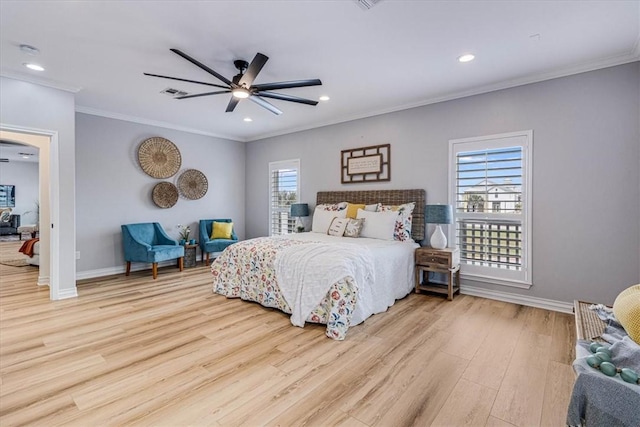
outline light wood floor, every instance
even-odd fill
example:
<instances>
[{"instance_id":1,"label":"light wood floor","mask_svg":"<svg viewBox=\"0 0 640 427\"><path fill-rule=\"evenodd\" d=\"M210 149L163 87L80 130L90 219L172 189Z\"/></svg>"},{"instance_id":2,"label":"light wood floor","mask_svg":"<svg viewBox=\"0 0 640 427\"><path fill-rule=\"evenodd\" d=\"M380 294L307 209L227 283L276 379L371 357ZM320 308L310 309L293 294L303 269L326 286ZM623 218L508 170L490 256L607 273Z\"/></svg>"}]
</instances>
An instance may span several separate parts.
<instances>
[{"instance_id":1,"label":"light wood floor","mask_svg":"<svg viewBox=\"0 0 640 427\"><path fill-rule=\"evenodd\" d=\"M48 301L48 289L36 287L37 269L30 267L0 267L0 425L66 425L89 426L122 425L177 426L195 425L344 426L564 426L566 409L574 377L570 366L574 343L573 316L463 295L450 302L438 296L412 295L398 302L386 313L378 314L350 330L344 342L333 341L324 336L324 326L293 327L283 313L213 294L207 267L186 269L162 268L155 282L148 271L79 282L79 298L54 302Z\"/></svg>"}]
</instances>

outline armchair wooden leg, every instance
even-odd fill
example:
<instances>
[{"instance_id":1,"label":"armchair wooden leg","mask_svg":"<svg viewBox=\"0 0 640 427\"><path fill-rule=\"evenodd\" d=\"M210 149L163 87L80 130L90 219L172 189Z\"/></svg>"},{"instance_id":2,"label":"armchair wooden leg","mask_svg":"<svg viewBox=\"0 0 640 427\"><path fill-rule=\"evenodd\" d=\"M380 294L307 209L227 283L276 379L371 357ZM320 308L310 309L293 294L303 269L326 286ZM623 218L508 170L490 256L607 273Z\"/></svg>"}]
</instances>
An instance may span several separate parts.
<instances>
[{"instance_id":1,"label":"armchair wooden leg","mask_svg":"<svg viewBox=\"0 0 640 427\"><path fill-rule=\"evenodd\" d=\"M210 255L208 251L206 254L206 261L205 265L208 266L209 266L209 257Z\"/></svg>"},{"instance_id":2,"label":"armchair wooden leg","mask_svg":"<svg viewBox=\"0 0 640 427\"><path fill-rule=\"evenodd\" d=\"M179 269L181 271L183 271L184 267L183 257L181 257L178 259Z\"/></svg>"},{"instance_id":3,"label":"armchair wooden leg","mask_svg":"<svg viewBox=\"0 0 640 427\"><path fill-rule=\"evenodd\" d=\"M125 275L128 276L130 275L131 263L132 262L128 261L126 263L126 271Z\"/></svg>"},{"instance_id":4,"label":"armchair wooden leg","mask_svg":"<svg viewBox=\"0 0 640 427\"><path fill-rule=\"evenodd\" d=\"M158 275L157 267L158 265L155 261L152 265L153 278L154 280L157 279L157 273Z\"/></svg>"}]
</instances>

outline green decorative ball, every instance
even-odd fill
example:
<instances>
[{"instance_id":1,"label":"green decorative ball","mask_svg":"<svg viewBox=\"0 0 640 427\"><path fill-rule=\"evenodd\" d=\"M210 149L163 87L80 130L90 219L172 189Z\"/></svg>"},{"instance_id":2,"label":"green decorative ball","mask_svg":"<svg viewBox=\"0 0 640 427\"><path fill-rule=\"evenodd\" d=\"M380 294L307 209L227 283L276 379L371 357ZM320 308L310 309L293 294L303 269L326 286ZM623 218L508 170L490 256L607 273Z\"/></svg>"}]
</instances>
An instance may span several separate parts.
<instances>
[{"instance_id":1,"label":"green decorative ball","mask_svg":"<svg viewBox=\"0 0 640 427\"><path fill-rule=\"evenodd\" d=\"M613 364L609 362L603 361L600 365L600 369L605 375L610 376L615 376L617 372L616 368Z\"/></svg>"},{"instance_id":2,"label":"green decorative ball","mask_svg":"<svg viewBox=\"0 0 640 427\"><path fill-rule=\"evenodd\" d=\"M589 366L590 366L593 368L598 368L603 361L598 357L595 355L589 355L586 360Z\"/></svg>"},{"instance_id":3,"label":"green decorative ball","mask_svg":"<svg viewBox=\"0 0 640 427\"><path fill-rule=\"evenodd\" d=\"M633 370L629 368L622 368L620 374L623 380L630 383L637 384L639 378L638 373L637 373Z\"/></svg>"},{"instance_id":4,"label":"green decorative ball","mask_svg":"<svg viewBox=\"0 0 640 427\"><path fill-rule=\"evenodd\" d=\"M601 352L607 353L611 359L612 353L609 347L603 346L601 346L596 349L596 353Z\"/></svg>"},{"instance_id":5,"label":"green decorative ball","mask_svg":"<svg viewBox=\"0 0 640 427\"><path fill-rule=\"evenodd\" d=\"M589 348L592 353L596 353L597 349L600 347L602 347L602 344L597 342L592 342Z\"/></svg>"},{"instance_id":6,"label":"green decorative ball","mask_svg":"<svg viewBox=\"0 0 640 427\"><path fill-rule=\"evenodd\" d=\"M602 361L611 362L611 357L609 353L602 351L601 352L599 348L598 350L595 354L595 356L599 357Z\"/></svg>"}]
</instances>

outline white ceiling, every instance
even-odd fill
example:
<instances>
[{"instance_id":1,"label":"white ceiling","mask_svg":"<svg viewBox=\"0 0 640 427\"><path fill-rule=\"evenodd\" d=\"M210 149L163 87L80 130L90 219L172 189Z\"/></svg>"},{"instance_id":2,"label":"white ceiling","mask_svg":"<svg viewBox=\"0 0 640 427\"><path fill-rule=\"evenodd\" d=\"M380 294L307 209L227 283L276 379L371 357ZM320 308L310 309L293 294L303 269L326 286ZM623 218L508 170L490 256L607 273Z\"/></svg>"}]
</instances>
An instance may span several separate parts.
<instances>
[{"instance_id":1,"label":"white ceiling","mask_svg":"<svg viewBox=\"0 0 640 427\"><path fill-rule=\"evenodd\" d=\"M363 10L354 0L312 1L10 1L0 1L0 74L77 91L75 104L78 111L178 128L243 141L248 141L426 104L640 59L640 1L412 1L384 0L370 10ZM332 99L315 107L276 100L269 100L284 112L280 117L244 99L232 113L224 113L230 94L178 100L158 92L170 86L191 93L211 91L210 87L143 76L143 71L220 84L213 77L168 50L177 47L230 79L236 72L233 59L251 60L258 51L271 57L254 83L320 78L324 86L282 90L277 92L314 99L325 94ZM20 43L37 47L42 52L34 58L19 50ZM476 54L476 60L462 65L456 58L467 51ZM24 62L37 62L47 69L39 73L22 67ZM244 117L251 117L254 122L244 123Z\"/></svg>"}]
</instances>

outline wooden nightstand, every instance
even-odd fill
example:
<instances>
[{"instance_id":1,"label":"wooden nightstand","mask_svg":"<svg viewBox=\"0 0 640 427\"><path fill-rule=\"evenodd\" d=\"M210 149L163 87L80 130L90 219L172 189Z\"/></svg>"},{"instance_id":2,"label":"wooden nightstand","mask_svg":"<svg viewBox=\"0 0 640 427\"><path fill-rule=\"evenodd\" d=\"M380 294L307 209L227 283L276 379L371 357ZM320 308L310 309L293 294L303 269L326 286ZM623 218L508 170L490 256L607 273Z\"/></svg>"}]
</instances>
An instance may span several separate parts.
<instances>
[{"instance_id":1,"label":"wooden nightstand","mask_svg":"<svg viewBox=\"0 0 640 427\"><path fill-rule=\"evenodd\" d=\"M460 260L459 249L455 248L436 249L428 247L416 248L415 255L415 292L426 291L444 294L448 295L448 300L452 300L455 293L460 291ZM448 285L433 284L428 281L428 272L434 272L446 274L448 277ZM454 274L455 276L455 285L454 282Z\"/></svg>"}]
</instances>

